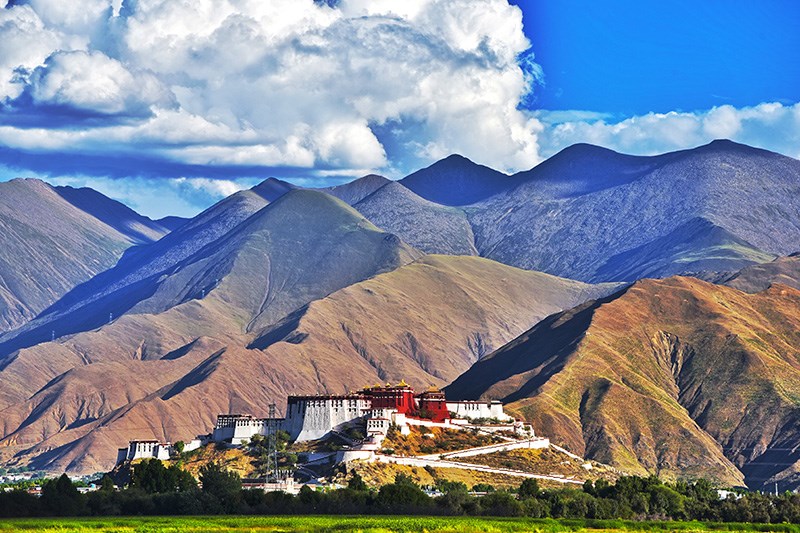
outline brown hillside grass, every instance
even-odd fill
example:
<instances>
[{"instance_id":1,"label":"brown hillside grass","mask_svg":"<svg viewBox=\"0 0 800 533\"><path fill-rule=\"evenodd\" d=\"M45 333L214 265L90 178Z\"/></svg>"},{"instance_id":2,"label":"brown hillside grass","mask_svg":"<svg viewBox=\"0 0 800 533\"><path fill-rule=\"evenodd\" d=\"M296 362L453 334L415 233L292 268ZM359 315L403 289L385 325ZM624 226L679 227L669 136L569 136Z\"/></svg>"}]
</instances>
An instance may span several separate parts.
<instances>
[{"instance_id":1,"label":"brown hillside grass","mask_svg":"<svg viewBox=\"0 0 800 533\"><path fill-rule=\"evenodd\" d=\"M474 395L474 382L490 382L477 394L512 402L509 408L522 414L538 431L576 453L636 474L656 474L666 479L707 477L722 485L744 485L758 487L796 461L789 456L779 457L800 435L800 291L780 284L753 295L691 278L677 277L663 280L642 280L616 297L548 319L474 367L447 390L458 391L461 383ZM758 458L773 447L778 455L759 463Z\"/></svg>"}]
</instances>

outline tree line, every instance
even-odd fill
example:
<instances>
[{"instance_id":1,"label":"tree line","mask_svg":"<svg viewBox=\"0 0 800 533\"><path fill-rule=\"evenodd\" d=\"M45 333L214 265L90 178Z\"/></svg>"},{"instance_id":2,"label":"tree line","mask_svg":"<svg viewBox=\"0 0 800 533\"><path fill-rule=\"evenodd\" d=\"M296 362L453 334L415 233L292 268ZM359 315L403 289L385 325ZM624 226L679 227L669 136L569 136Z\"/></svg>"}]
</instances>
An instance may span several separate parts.
<instances>
[{"instance_id":1,"label":"tree line","mask_svg":"<svg viewBox=\"0 0 800 533\"><path fill-rule=\"evenodd\" d=\"M244 514L360 514L525 516L539 518L685 520L725 522L800 523L800 495L788 492L781 495L773 495L749 492L729 496L722 500L709 481L666 483L655 477L622 477L613 484L602 480L587 482L580 488L541 489L535 479L526 479L514 490L497 490L484 484L473 487L473 493L464 483L438 480L432 497L408 476L399 473L393 482L376 489L370 489L357 473L352 473L345 488L319 491L303 486L298 495L242 488L240 477L214 462L201 468L198 483L192 475L175 465L166 468L159 460L146 460L132 467L130 483L119 491L108 476L102 479L99 490L83 495L66 475L48 481L42 486L41 496L35 496L23 490L0 493L0 517L152 515Z\"/></svg>"}]
</instances>

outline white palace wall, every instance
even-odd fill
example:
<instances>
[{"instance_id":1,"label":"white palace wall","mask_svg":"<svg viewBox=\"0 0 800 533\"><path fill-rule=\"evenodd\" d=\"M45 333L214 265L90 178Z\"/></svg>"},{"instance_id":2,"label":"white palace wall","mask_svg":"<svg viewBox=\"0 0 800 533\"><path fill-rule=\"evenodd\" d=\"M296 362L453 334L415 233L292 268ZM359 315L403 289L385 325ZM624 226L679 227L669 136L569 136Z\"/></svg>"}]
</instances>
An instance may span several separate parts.
<instances>
[{"instance_id":1,"label":"white palace wall","mask_svg":"<svg viewBox=\"0 0 800 533\"><path fill-rule=\"evenodd\" d=\"M370 402L362 397L289 397L285 418L279 419L255 418L249 415L220 415L212 435L212 440L217 442L226 441L238 446L258 434L267 435L273 423L276 429L286 431L294 442L319 439L342 426L364 416L370 407Z\"/></svg>"},{"instance_id":2,"label":"white palace wall","mask_svg":"<svg viewBox=\"0 0 800 533\"><path fill-rule=\"evenodd\" d=\"M216 442L228 441L232 444L239 445L248 440L254 435L259 434L267 435L268 431L268 427L269 419L261 419L255 418L249 415L220 415L212 434L212 440Z\"/></svg>"},{"instance_id":3,"label":"white palace wall","mask_svg":"<svg viewBox=\"0 0 800 533\"><path fill-rule=\"evenodd\" d=\"M169 443L162 443L152 440L142 440L140 441L130 441L128 448L120 448L118 451L117 463L127 460L146 459L153 459L166 460L170 458L171 446Z\"/></svg>"},{"instance_id":4,"label":"white palace wall","mask_svg":"<svg viewBox=\"0 0 800 533\"><path fill-rule=\"evenodd\" d=\"M289 433L291 439L300 441L320 439L332 431L365 415L370 408L370 402L362 397L350 396L335 396L331 397L289 397L286 414L281 428Z\"/></svg>"},{"instance_id":5,"label":"white palace wall","mask_svg":"<svg viewBox=\"0 0 800 533\"><path fill-rule=\"evenodd\" d=\"M485 418L496 419L500 421L509 421L513 418L504 413L502 403L498 401L460 401L456 402L446 402L447 409L451 412L462 418L472 419Z\"/></svg>"}]
</instances>

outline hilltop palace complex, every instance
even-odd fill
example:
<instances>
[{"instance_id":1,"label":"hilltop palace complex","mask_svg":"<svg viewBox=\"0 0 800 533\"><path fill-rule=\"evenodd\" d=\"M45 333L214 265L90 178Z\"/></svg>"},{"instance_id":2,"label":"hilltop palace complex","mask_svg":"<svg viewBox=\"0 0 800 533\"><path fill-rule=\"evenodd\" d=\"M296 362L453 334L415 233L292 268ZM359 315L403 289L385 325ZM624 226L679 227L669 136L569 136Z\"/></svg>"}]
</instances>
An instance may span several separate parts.
<instances>
[{"instance_id":1,"label":"hilltop palace complex","mask_svg":"<svg viewBox=\"0 0 800 533\"><path fill-rule=\"evenodd\" d=\"M472 422L491 421L505 428L514 427L514 420L504 412L500 401L447 401L442 391L433 388L416 395L412 387L402 382L396 385L374 386L346 395L288 396L285 418L258 418L245 414L220 414L211 434L201 436L185 445L184 451L190 451L210 442L225 443L235 446L245 444L255 435L266 435L277 430L287 431L292 441L308 441L322 439L357 425L366 428L366 438L358 447L361 452L371 453L378 449L391 426L395 426L404 434L409 434L411 425L462 429ZM172 451L171 445L153 440L138 440L119 450L117 462L145 458L167 459ZM351 453L348 458L359 458L365 454Z\"/></svg>"}]
</instances>

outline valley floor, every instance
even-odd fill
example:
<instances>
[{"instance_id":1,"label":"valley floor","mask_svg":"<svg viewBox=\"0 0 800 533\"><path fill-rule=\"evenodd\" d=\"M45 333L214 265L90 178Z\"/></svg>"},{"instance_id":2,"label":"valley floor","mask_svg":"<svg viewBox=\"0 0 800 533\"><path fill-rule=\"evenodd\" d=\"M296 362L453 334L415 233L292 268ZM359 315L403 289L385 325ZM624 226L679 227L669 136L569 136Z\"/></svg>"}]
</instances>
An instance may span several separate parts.
<instances>
[{"instance_id":1,"label":"valley floor","mask_svg":"<svg viewBox=\"0 0 800 533\"><path fill-rule=\"evenodd\" d=\"M356 531L366 533L404 532L457 533L488 532L568 532L625 531L701 532L710 531L757 531L800 532L800 524L750 524L683 522L666 521L658 522L642 522L611 520L569 520L479 517L361 516L241 516L237 517L197 516L193 517L143 517L32 519L0 520L0 532L27 531L70 533L139 532L157 533L208 532L343 532Z\"/></svg>"}]
</instances>

